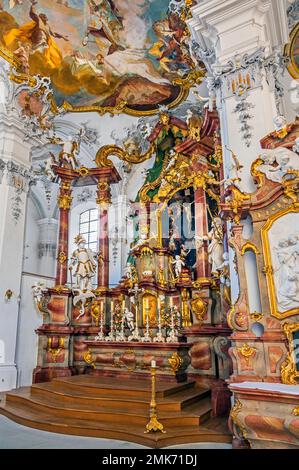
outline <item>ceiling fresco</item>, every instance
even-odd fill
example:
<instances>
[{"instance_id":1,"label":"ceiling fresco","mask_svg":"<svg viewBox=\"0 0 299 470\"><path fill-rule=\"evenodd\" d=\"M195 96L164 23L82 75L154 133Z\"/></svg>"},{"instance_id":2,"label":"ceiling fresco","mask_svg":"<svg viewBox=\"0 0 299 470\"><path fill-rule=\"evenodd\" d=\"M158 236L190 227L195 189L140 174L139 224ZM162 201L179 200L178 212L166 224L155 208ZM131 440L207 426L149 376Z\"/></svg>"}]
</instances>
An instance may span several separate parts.
<instances>
[{"instance_id":1,"label":"ceiling fresco","mask_svg":"<svg viewBox=\"0 0 299 470\"><path fill-rule=\"evenodd\" d=\"M191 0L78 0L0 0L0 51L6 58L10 56L17 60L18 70L25 74L47 76L51 78L55 101L59 107L65 104L69 109L84 110L105 107L121 107L126 103L127 110L137 114L150 114L156 111L160 104L174 106L186 98L189 87L194 83L190 78L194 73L194 63L189 53L189 33L185 21L189 14L190 7L196 2Z\"/></svg>"}]
</instances>

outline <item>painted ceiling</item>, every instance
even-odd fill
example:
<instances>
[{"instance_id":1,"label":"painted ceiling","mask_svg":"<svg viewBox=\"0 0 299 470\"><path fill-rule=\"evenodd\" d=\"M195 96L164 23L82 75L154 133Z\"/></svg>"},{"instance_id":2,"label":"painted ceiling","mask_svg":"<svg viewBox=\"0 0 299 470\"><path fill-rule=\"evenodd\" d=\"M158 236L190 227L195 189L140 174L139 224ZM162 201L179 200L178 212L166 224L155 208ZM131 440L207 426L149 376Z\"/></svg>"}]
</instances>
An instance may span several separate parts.
<instances>
[{"instance_id":1,"label":"painted ceiling","mask_svg":"<svg viewBox=\"0 0 299 470\"><path fill-rule=\"evenodd\" d=\"M128 108L141 114L154 112L160 104L173 105L185 98L181 84L195 66L189 54L189 35L185 20L193 0L17 0L0 0L0 52L7 57L7 51L17 59L19 70L26 74L47 76L51 78L55 101L59 107L64 103L68 103L70 108L94 109L98 107L117 107L126 102Z\"/></svg>"}]
</instances>

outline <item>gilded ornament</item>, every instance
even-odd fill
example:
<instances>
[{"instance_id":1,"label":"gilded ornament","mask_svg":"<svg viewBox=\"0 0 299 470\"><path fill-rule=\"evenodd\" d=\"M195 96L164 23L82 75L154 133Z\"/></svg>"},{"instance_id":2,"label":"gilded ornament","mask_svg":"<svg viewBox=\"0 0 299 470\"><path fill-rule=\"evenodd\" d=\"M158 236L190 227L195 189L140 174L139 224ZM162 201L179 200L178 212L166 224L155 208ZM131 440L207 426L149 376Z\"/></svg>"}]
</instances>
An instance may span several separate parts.
<instances>
[{"instance_id":1,"label":"gilded ornament","mask_svg":"<svg viewBox=\"0 0 299 470\"><path fill-rule=\"evenodd\" d=\"M167 284L164 274L164 269L162 268L160 268L157 276L157 280L158 284L159 284L163 287L165 287Z\"/></svg>"},{"instance_id":2,"label":"gilded ornament","mask_svg":"<svg viewBox=\"0 0 299 470\"><path fill-rule=\"evenodd\" d=\"M138 153L134 154L130 154L125 150L120 147L113 145L105 145L99 149L96 155L95 162L98 167L113 167L113 162L107 157L112 156L117 156L121 160L131 163L138 164L143 162L151 158L155 150L154 144L152 144L146 152L142 156Z\"/></svg>"},{"instance_id":3,"label":"gilded ornament","mask_svg":"<svg viewBox=\"0 0 299 470\"><path fill-rule=\"evenodd\" d=\"M95 359L94 359L90 350L89 348L87 351L87 352L84 353L83 358L85 362L93 368L95 369L96 367L95 363Z\"/></svg>"},{"instance_id":4,"label":"gilded ornament","mask_svg":"<svg viewBox=\"0 0 299 470\"><path fill-rule=\"evenodd\" d=\"M244 426L239 422L238 416L243 406L240 400L238 398L235 402L233 407L230 413L230 416L234 424L239 428L241 433L245 440L246 438L247 440L247 433Z\"/></svg>"},{"instance_id":5,"label":"gilded ornament","mask_svg":"<svg viewBox=\"0 0 299 470\"><path fill-rule=\"evenodd\" d=\"M255 254L259 254L259 251L255 244L249 241L248 241L242 246L241 251L241 255L244 255L246 251L250 250L254 252Z\"/></svg>"},{"instance_id":6,"label":"gilded ornament","mask_svg":"<svg viewBox=\"0 0 299 470\"><path fill-rule=\"evenodd\" d=\"M258 322L262 320L264 316L264 314L263 313L255 312L250 314L250 318L256 322Z\"/></svg>"},{"instance_id":7,"label":"gilded ornament","mask_svg":"<svg viewBox=\"0 0 299 470\"><path fill-rule=\"evenodd\" d=\"M238 351L245 359L246 364L248 367L250 358L256 353L257 349L249 346L246 342L241 348L237 348Z\"/></svg>"},{"instance_id":8,"label":"gilded ornament","mask_svg":"<svg viewBox=\"0 0 299 470\"><path fill-rule=\"evenodd\" d=\"M176 351L175 351L169 359L168 357L168 363L173 371L175 375L178 371L181 367L183 363L183 361L182 359Z\"/></svg>"},{"instance_id":9,"label":"gilded ornament","mask_svg":"<svg viewBox=\"0 0 299 470\"><path fill-rule=\"evenodd\" d=\"M287 337L289 346L289 351L285 360L281 366L281 377L282 383L292 385L298 385L299 376L299 372L296 366L296 357L294 339L293 333L299 330L299 323L291 323L285 322L283 325L283 330Z\"/></svg>"},{"instance_id":10,"label":"gilded ornament","mask_svg":"<svg viewBox=\"0 0 299 470\"><path fill-rule=\"evenodd\" d=\"M298 416L299 416L299 406L295 408L294 407L293 414L293 415Z\"/></svg>"},{"instance_id":11,"label":"gilded ornament","mask_svg":"<svg viewBox=\"0 0 299 470\"><path fill-rule=\"evenodd\" d=\"M273 275L274 271L273 266L271 265L266 265L262 270L263 273L267 275Z\"/></svg>"},{"instance_id":12,"label":"gilded ornament","mask_svg":"<svg viewBox=\"0 0 299 470\"><path fill-rule=\"evenodd\" d=\"M201 298L199 297L198 297L190 301L192 310L195 314L200 323L202 323L207 312L208 307L208 303Z\"/></svg>"},{"instance_id":13,"label":"gilded ornament","mask_svg":"<svg viewBox=\"0 0 299 470\"><path fill-rule=\"evenodd\" d=\"M77 170L76 170L79 174L81 177L85 177L89 175L89 169L83 166L81 167Z\"/></svg>"},{"instance_id":14,"label":"gilded ornament","mask_svg":"<svg viewBox=\"0 0 299 470\"><path fill-rule=\"evenodd\" d=\"M64 347L64 339L63 337L59 337L58 347L52 348L52 346L53 338L48 338L47 347L47 352L48 352L52 355L53 361L54 362L56 362L58 356Z\"/></svg>"},{"instance_id":15,"label":"gilded ornament","mask_svg":"<svg viewBox=\"0 0 299 470\"><path fill-rule=\"evenodd\" d=\"M227 203L230 207L233 215L232 219L238 226L240 223L242 208L244 202L250 200L250 195L245 193L238 188L234 185L230 185L229 188L231 195L230 199Z\"/></svg>"},{"instance_id":16,"label":"gilded ornament","mask_svg":"<svg viewBox=\"0 0 299 470\"><path fill-rule=\"evenodd\" d=\"M298 178L298 171L296 171L296 179L286 180L284 179L282 183L283 185L284 190L284 194L290 199L293 205L297 205L297 197L299 189L298 188L299 179Z\"/></svg>"},{"instance_id":17,"label":"gilded ornament","mask_svg":"<svg viewBox=\"0 0 299 470\"><path fill-rule=\"evenodd\" d=\"M93 302L90 308L90 313L92 317L95 321L95 325L99 327L99 323L102 312L102 302L101 300L97 300Z\"/></svg>"},{"instance_id":18,"label":"gilded ornament","mask_svg":"<svg viewBox=\"0 0 299 470\"><path fill-rule=\"evenodd\" d=\"M69 210L71 207L72 200L73 198L69 195L63 194L65 195L60 195L58 198L58 205L60 209L65 210Z\"/></svg>"},{"instance_id":19,"label":"gilded ornament","mask_svg":"<svg viewBox=\"0 0 299 470\"><path fill-rule=\"evenodd\" d=\"M61 251L63 252L60 252L58 256L58 260L61 265L65 264L66 260L67 260L67 256L66 256L65 252Z\"/></svg>"},{"instance_id":20,"label":"gilded ornament","mask_svg":"<svg viewBox=\"0 0 299 470\"><path fill-rule=\"evenodd\" d=\"M154 366L155 367L151 367L151 379L152 389L150 405L150 419L146 427L145 433L154 432L160 432L165 433L164 428L164 426L158 420L157 414L156 393L156 367Z\"/></svg>"},{"instance_id":21,"label":"gilded ornament","mask_svg":"<svg viewBox=\"0 0 299 470\"><path fill-rule=\"evenodd\" d=\"M237 418L243 406L241 402L237 399L235 402L233 407L230 413L230 416L232 420L235 424L238 424Z\"/></svg>"},{"instance_id":22,"label":"gilded ornament","mask_svg":"<svg viewBox=\"0 0 299 470\"><path fill-rule=\"evenodd\" d=\"M191 315L191 313L189 305L189 301L190 295L188 290L184 288L181 292L182 306L182 326L184 327L188 327L192 326Z\"/></svg>"}]
</instances>

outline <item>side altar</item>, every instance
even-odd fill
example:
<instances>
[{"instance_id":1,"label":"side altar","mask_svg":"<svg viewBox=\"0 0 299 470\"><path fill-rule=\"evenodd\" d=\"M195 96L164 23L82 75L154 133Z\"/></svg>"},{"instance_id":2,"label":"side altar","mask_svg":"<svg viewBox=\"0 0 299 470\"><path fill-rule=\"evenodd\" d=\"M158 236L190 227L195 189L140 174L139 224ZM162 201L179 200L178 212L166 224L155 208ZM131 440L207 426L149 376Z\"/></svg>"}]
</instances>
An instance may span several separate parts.
<instances>
[{"instance_id":1,"label":"side altar","mask_svg":"<svg viewBox=\"0 0 299 470\"><path fill-rule=\"evenodd\" d=\"M162 110L158 121L147 139L149 148L143 155L131 149L131 153L118 147L108 146L100 148L95 158L96 168L78 167L70 154L66 157L62 154L51 170L59 182L59 234L56 286L48 290L39 284L33 287L36 304L43 317L43 324L37 331L39 339L37 366L33 373L33 382L38 383L79 374L124 378L147 378L153 360L157 366L157 377L162 381L183 382L189 379L195 380L199 385L211 389L214 416L225 416L230 408L230 394L225 381L230 376L231 364L228 354L230 329L226 322L226 313L230 307L230 292L226 232L218 215L220 203L224 198L222 156L217 113L205 110L203 116L192 115L187 122L171 116L168 111ZM140 162L155 155L154 167L149 171L135 201L133 223L136 229L124 274L117 287L109 288L109 206L111 202L111 186L121 181L119 174L108 155L114 155L131 164ZM90 249L83 235L78 234L74 240L77 247L73 253L69 252L69 218L72 201L72 186L97 185L97 202L99 214L98 249L96 253Z\"/></svg>"}]
</instances>

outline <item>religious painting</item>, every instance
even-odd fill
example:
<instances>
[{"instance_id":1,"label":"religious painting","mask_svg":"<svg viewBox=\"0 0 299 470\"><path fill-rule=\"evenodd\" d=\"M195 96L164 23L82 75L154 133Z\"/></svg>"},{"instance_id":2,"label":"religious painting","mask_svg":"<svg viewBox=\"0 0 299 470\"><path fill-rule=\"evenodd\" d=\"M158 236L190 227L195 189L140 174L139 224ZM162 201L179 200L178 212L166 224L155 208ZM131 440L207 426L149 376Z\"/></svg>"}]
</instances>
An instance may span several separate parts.
<instances>
[{"instance_id":1,"label":"religious painting","mask_svg":"<svg viewBox=\"0 0 299 470\"><path fill-rule=\"evenodd\" d=\"M265 270L268 283L271 312L271 314L280 319L299 314L299 213L295 208L292 207L273 215L267 222L262 230L262 237L265 262Z\"/></svg>"},{"instance_id":2,"label":"religious painting","mask_svg":"<svg viewBox=\"0 0 299 470\"><path fill-rule=\"evenodd\" d=\"M290 73L293 78L298 79L299 77L299 22L295 27L291 33L290 38L290 42L291 43L287 44L285 52L287 56L289 56L290 61L288 65L288 69Z\"/></svg>"},{"instance_id":3,"label":"religious painting","mask_svg":"<svg viewBox=\"0 0 299 470\"><path fill-rule=\"evenodd\" d=\"M155 294L147 293L142 297L143 303L143 325L145 326L147 322L147 318L148 316L150 328L151 327L156 327L157 325L157 298Z\"/></svg>"},{"instance_id":4,"label":"religious painting","mask_svg":"<svg viewBox=\"0 0 299 470\"><path fill-rule=\"evenodd\" d=\"M189 83L188 78L189 74L194 68L194 63L189 54L189 32L185 22L193 2L189 0L138 0L134 1L126 0L1 0L0 5L0 52L4 58L14 58L18 70L26 74L50 77L56 104L71 110L83 111L104 108L120 108L125 105L132 114L149 114L156 111L160 105L174 105L181 101L186 95L184 83Z\"/></svg>"}]
</instances>

